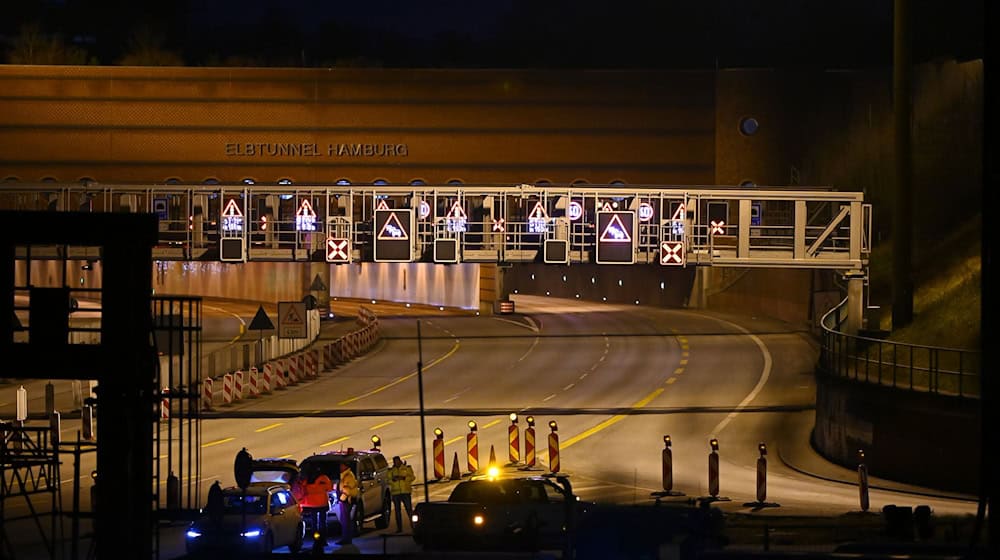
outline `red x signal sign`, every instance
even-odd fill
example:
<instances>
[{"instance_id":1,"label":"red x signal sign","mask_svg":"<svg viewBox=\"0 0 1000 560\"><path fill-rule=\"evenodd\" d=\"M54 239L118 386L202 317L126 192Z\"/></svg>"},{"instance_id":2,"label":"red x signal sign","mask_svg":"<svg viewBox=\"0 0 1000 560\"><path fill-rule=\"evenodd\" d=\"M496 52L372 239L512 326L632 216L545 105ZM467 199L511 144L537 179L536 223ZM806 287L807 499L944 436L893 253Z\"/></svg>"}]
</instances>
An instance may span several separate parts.
<instances>
[{"instance_id":1,"label":"red x signal sign","mask_svg":"<svg viewBox=\"0 0 1000 560\"><path fill-rule=\"evenodd\" d=\"M725 234L725 221L721 220L717 221L713 220L711 222L711 231L712 235L721 235Z\"/></svg>"},{"instance_id":2,"label":"red x signal sign","mask_svg":"<svg viewBox=\"0 0 1000 560\"><path fill-rule=\"evenodd\" d=\"M493 219L492 231L497 232L505 232L505 222L504 218Z\"/></svg>"},{"instance_id":3,"label":"red x signal sign","mask_svg":"<svg viewBox=\"0 0 1000 560\"><path fill-rule=\"evenodd\" d=\"M665 265L682 266L685 264L684 245L683 241L662 241L660 245L660 264Z\"/></svg>"},{"instance_id":4,"label":"red x signal sign","mask_svg":"<svg viewBox=\"0 0 1000 560\"><path fill-rule=\"evenodd\" d=\"M327 238L326 247L326 261L336 263L346 263L350 262L350 255L349 240L341 238Z\"/></svg>"}]
</instances>

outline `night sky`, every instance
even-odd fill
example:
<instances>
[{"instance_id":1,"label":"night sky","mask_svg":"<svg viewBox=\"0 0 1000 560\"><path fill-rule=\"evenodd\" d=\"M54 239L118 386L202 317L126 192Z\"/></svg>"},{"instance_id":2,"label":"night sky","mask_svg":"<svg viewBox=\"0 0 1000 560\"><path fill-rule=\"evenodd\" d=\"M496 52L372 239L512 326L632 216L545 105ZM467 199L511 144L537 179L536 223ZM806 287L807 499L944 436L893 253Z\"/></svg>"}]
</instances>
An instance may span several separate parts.
<instances>
[{"instance_id":1,"label":"night sky","mask_svg":"<svg viewBox=\"0 0 1000 560\"><path fill-rule=\"evenodd\" d=\"M118 0L22 0L5 4L5 16L0 19L0 47L6 54L14 47L23 24L35 22L44 32L86 51L91 63L117 64L138 42L175 53L185 65L347 66L536 68L541 67L598 68L689 68L781 66L837 68L889 66L892 60L893 0L708 0L704 1L652 0L429 0L425 1L387 0L177 0L154 3ZM984 0L911 0L913 15L913 57L918 62L941 57L965 60L984 56Z\"/></svg>"}]
</instances>

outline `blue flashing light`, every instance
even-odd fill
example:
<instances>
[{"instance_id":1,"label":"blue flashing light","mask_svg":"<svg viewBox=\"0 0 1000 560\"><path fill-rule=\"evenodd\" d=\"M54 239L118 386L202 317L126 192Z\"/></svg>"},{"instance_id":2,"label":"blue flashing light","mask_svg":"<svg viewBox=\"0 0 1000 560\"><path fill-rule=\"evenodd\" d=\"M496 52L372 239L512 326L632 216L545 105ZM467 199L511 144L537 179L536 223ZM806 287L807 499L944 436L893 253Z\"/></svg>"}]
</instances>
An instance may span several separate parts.
<instances>
[{"instance_id":1,"label":"blue flashing light","mask_svg":"<svg viewBox=\"0 0 1000 560\"><path fill-rule=\"evenodd\" d=\"M189 528L186 533L186 537L189 538L198 538L202 536L202 533L198 530L194 528Z\"/></svg>"},{"instance_id":2,"label":"blue flashing light","mask_svg":"<svg viewBox=\"0 0 1000 560\"><path fill-rule=\"evenodd\" d=\"M260 528L254 528L256 529L251 529L243 533L242 536L246 538L257 538L261 536L262 532Z\"/></svg>"}]
</instances>

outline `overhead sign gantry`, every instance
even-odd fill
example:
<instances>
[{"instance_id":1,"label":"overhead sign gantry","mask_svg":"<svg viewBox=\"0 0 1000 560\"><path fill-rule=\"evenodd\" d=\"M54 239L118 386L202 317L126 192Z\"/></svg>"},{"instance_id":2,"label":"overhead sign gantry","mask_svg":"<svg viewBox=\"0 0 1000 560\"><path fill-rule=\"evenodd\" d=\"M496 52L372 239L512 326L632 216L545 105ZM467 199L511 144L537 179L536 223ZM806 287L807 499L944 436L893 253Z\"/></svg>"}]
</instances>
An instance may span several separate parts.
<instances>
[{"instance_id":1,"label":"overhead sign gantry","mask_svg":"<svg viewBox=\"0 0 1000 560\"><path fill-rule=\"evenodd\" d=\"M139 185L9 184L0 193L0 207L21 210L48 209L53 192L65 199L57 208L77 208L77 198L93 199L93 212L130 211L156 214L160 239L153 256L159 260L288 261L365 262L511 263L539 261L552 264L591 263L617 265L707 266L863 269L870 249L871 208L860 193L821 188L742 188L719 186L541 185Z\"/></svg>"}]
</instances>

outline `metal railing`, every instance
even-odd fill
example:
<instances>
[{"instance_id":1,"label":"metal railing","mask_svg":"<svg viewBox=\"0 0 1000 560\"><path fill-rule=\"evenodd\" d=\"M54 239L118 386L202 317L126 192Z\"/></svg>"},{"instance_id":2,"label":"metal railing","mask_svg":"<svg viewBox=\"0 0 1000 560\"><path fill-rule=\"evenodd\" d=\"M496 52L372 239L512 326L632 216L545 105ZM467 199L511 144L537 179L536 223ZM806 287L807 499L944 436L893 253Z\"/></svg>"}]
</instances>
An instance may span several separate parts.
<instances>
[{"instance_id":1,"label":"metal railing","mask_svg":"<svg viewBox=\"0 0 1000 560\"><path fill-rule=\"evenodd\" d=\"M821 344L819 366L822 373L869 383L915 391L979 399L981 395L981 353L976 351L942 347L918 345L884 340L878 338L847 334L839 330L846 319L846 298L824 315L821 321Z\"/></svg>"}]
</instances>

